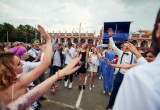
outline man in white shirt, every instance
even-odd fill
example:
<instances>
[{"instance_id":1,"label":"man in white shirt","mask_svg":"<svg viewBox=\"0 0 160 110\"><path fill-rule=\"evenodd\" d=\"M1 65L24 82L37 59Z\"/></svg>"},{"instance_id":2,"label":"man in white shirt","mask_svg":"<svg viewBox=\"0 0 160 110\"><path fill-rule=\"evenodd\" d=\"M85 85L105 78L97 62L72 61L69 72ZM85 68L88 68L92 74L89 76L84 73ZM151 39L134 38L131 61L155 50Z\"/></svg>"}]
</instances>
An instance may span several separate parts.
<instances>
[{"instance_id":1,"label":"man in white shirt","mask_svg":"<svg viewBox=\"0 0 160 110\"><path fill-rule=\"evenodd\" d=\"M152 34L153 48L156 58L153 62L144 64L131 69L127 72L125 76L121 86L117 95L117 96L113 110L160 110L160 86L159 88L160 82L160 9L159 11L156 20L155 26ZM146 34L149 32L145 31L145 35Z\"/></svg>"},{"instance_id":2,"label":"man in white shirt","mask_svg":"<svg viewBox=\"0 0 160 110\"><path fill-rule=\"evenodd\" d=\"M123 51L116 47L116 46L113 40L112 36L113 32L111 28L108 30L109 37L110 35L109 41L110 45L115 52L118 56L118 64L133 64L135 62L136 58L129 50L127 46L129 45L126 43L123 44ZM124 75L128 69L120 69L119 67L118 73L116 75L115 79L113 83L113 89L111 93L110 100L109 98L109 103L107 107L107 109L111 109L113 107L116 96L120 86L123 80Z\"/></svg>"},{"instance_id":3,"label":"man in white shirt","mask_svg":"<svg viewBox=\"0 0 160 110\"><path fill-rule=\"evenodd\" d=\"M65 53L66 57L65 61L65 65L67 65L71 62L75 55L75 50L72 46L72 43L68 43L68 47L66 48L65 49ZM68 83L68 78L70 78L69 88L72 88L73 80L73 74L69 74L71 75L66 75L65 78L64 86L67 87Z\"/></svg>"},{"instance_id":4,"label":"man in white shirt","mask_svg":"<svg viewBox=\"0 0 160 110\"><path fill-rule=\"evenodd\" d=\"M33 46L28 52L29 55L36 59L36 58L40 52L39 45L39 40L34 40Z\"/></svg>"}]
</instances>

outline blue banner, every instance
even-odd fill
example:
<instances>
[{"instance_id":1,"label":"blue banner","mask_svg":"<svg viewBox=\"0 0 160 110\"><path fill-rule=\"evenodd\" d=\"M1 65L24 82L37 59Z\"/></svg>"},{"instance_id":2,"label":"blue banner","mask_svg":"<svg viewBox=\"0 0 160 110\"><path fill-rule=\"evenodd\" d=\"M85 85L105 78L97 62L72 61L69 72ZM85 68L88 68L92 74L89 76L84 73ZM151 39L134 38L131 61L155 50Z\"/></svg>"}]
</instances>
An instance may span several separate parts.
<instances>
[{"instance_id":1,"label":"blue banner","mask_svg":"<svg viewBox=\"0 0 160 110\"><path fill-rule=\"evenodd\" d=\"M104 25L104 29L103 40L103 44L108 44L109 40L108 29L111 28L112 28L113 32L113 36L112 36L115 42L115 43L119 44L117 43L121 43L128 40L129 36L129 31L131 22L105 22Z\"/></svg>"}]
</instances>

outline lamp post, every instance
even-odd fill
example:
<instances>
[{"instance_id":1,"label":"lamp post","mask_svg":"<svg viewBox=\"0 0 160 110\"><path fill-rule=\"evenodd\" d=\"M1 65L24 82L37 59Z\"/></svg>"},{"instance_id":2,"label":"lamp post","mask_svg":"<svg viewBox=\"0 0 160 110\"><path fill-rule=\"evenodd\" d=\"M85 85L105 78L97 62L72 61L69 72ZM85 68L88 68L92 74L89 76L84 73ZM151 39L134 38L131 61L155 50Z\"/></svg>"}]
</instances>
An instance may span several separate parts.
<instances>
[{"instance_id":1,"label":"lamp post","mask_svg":"<svg viewBox=\"0 0 160 110\"><path fill-rule=\"evenodd\" d=\"M81 24L80 22L79 29L79 45L81 43L80 39L81 29Z\"/></svg>"},{"instance_id":2,"label":"lamp post","mask_svg":"<svg viewBox=\"0 0 160 110\"><path fill-rule=\"evenodd\" d=\"M7 42L9 42L8 35L8 30L7 33Z\"/></svg>"}]
</instances>

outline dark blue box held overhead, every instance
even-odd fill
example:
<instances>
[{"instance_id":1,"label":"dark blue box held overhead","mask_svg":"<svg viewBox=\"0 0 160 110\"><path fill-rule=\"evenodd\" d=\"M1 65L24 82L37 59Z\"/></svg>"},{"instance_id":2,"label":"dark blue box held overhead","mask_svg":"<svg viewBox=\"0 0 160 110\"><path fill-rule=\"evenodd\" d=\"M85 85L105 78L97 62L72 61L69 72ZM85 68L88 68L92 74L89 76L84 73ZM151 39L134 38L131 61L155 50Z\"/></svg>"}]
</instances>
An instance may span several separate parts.
<instances>
[{"instance_id":1,"label":"dark blue box held overhead","mask_svg":"<svg viewBox=\"0 0 160 110\"><path fill-rule=\"evenodd\" d=\"M131 22L104 22L104 29L103 40L103 44L108 44L109 40L108 29L111 28L112 28L113 32L113 36L112 36L115 42L117 43L121 43L128 40L129 36L129 31Z\"/></svg>"}]
</instances>

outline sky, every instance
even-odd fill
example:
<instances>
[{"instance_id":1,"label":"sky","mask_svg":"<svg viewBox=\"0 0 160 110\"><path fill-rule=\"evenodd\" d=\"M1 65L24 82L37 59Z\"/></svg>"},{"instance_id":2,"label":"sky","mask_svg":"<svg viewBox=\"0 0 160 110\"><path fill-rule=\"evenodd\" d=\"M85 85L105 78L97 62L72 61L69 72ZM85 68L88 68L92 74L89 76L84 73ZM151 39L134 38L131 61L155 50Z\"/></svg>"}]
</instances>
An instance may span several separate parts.
<instances>
[{"instance_id":1,"label":"sky","mask_svg":"<svg viewBox=\"0 0 160 110\"><path fill-rule=\"evenodd\" d=\"M45 29L49 32L66 32L64 31L69 32L75 31L73 32L79 32L79 26L81 22L81 32L96 32L96 35L98 35L100 30L103 26L104 22L125 21L132 21L130 32L134 32L140 29L153 29L153 26L155 21L156 15L160 7L160 0L0 0L0 24L6 22L13 24L14 26L18 26L20 24L27 24L31 25L35 27L38 23L45 27Z\"/></svg>"}]
</instances>

